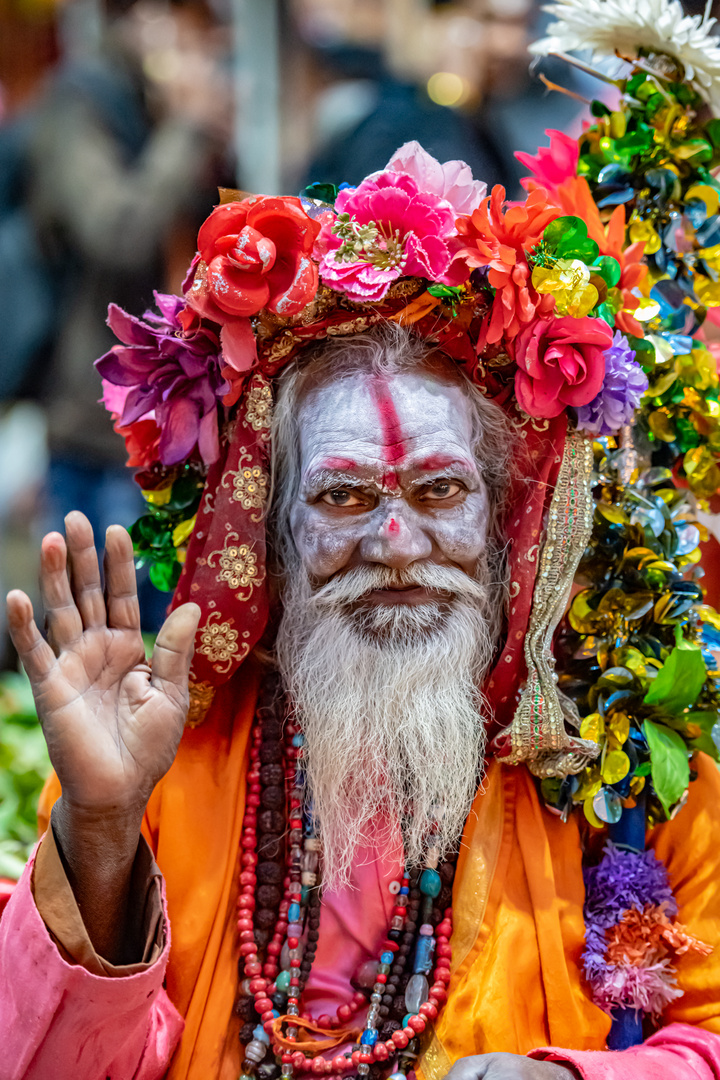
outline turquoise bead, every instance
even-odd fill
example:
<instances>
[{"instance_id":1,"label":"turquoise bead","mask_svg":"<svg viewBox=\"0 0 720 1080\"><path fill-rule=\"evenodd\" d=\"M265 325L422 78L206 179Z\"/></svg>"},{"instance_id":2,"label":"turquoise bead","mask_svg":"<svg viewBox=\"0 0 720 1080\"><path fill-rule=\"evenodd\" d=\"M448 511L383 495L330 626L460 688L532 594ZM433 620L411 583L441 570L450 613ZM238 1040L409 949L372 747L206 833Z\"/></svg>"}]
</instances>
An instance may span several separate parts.
<instances>
[{"instance_id":1,"label":"turquoise bead","mask_svg":"<svg viewBox=\"0 0 720 1080\"><path fill-rule=\"evenodd\" d=\"M441 881L440 876L436 870L425 868L421 875L419 885L420 891L423 895L435 898L438 896L441 890Z\"/></svg>"},{"instance_id":2,"label":"turquoise bead","mask_svg":"<svg viewBox=\"0 0 720 1080\"><path fill-rule=\"evenodd\" d=\"M289 906L287 919L289 923L295 923L299 921L301 913L300 905L298 903L294 902Z\"/></svg>"},{"instance_id":3,"label":"turquoise bead","mask_svg":"<svg viewBox=\"0 0 720 1080\"><path fill-rule=\"evenodd\" d=\"M417 940L413 969L414 974L428 974L432 969L432 961L435 948L435 941L434 937L422 936Z\"/></svg>"},{"instance_id":4,"label":"turquoise bead","mask_svg":"<svg viewBox=\"0 0 720 1080\"><path fill-rule=\"evenodd\" d=\"M291 976L289 970L285 971L280 971L277 976L276 981L276 987L278 991L285 992L289 989Z\"/></svg>"}]
</instances>

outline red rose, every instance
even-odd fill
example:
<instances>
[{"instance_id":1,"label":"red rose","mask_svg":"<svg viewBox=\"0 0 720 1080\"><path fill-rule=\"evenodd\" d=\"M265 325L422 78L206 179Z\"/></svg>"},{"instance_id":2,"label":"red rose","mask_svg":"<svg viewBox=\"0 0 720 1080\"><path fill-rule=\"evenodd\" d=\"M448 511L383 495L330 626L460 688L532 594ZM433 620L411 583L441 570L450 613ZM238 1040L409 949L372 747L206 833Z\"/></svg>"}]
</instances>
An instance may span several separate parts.
<instances>
[{"instance_id":1,"label":"red rose","mask_svg":"<svg viewBox=\"0 0 720 1080\"><path fill-rule=\"evenodd\" d=\"M526 413L535 418L551 418L560 414L568 406L576 407L588 404L601 390L605 373L605 351L612 345L613 335L611 328L600 318L563 316L535 320L519 333L514 343L515 359L518 369L515 376L515 389L518 402Z\"/></svg>"},{"instance_id":2,"label":"red rose","mask_svg":"<svg viewBox=\"0 0 720 1080\"><path fill-rule=\"evenodd\" d=\"M314 298L318 284L318 269L310 256L320 225L306 215L299 198L257 196L238 202L232 202L216 207L200 228L198 238L199 262L187 297L189 305L201 315L223 324L234 318L251 316L264 308L284 316L296 315Z\"/></svg>"}]
</instances>

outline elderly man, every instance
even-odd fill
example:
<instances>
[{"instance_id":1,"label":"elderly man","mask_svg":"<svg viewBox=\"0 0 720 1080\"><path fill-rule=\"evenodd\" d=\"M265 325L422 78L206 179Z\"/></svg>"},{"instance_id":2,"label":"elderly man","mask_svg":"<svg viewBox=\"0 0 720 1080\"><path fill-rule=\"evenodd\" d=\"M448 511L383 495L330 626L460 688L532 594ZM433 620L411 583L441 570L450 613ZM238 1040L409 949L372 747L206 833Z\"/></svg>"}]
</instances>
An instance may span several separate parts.
<instances>
[{"instance_id":1,"label":"elderly man","mask_svg":"<svg viewBox=\"0 0 720 1080\"><path fill-rule=\"evenodd\" d=\"M335 1040L323 1061L339 1074L350 1028L383 1027L390 1009L369 997L376 975L366 973L391 924L403 874L450 877L463 828L465 841L454 894L457 964L422 1075L440 1076L456 1058L453 1077L530 1080L537 1078L720 1075L715 1036L687 1025L700 1017L711 1031L720 1013L720 994L690 965L681 978L686 994L667 1019L676 1021L635 1051L587 1054L602 1047L608 1021L584 994L578 964L582 930L581 851L577 829L541 812L532 784L516 769L489 763L481 789L488 707L479 689L497 647L504 589L502 551L512 432L505 415L430 346L392 327L322 348L284 372L272 431L277 475L273 521L284 607L277 634L277 665L304 740L306 796L323 853L323 894L316 926L314 964L305 979L301 1016ZM178 967L192 964L193 908L202 909L206 869L217 876L218 838L206 835L207 856L196 848L211 798L238 800L238 762L209 762L192 730L173 768L187 705L187 680L199 610L182 604L165 621L148 668L140 635L130 539L119 526L108 532L105 597L88 522L77 512L43 542L41 583L51 645L38 633L29 599L17 591L7 598L14 639L31 679L48 746L62 787L49 830L3 922L2 1077L150 1080L166 1075L207 1076L236 1077L239 1066L238 1023L228 1012L227 957L235 932L230 893L205 945L216 970L195 969L191 990L178 973L162 989L171 935L160 908L157 868L139 835L142 824L160 858L177 843L198 859L167 891L192 890L177 901ZM710 868L717 848L717 778L705 768L681 824L658 829L657 847L681 878L688 829ZM227 696L214 708L235 756L245 756L250 715L242 700L261 678L257 661L234 689L235 713ZM714 912L687 881L680 899L684 917L707 930ZM278 701L265 690L260 709L272 718L264 735L250 744L251 771L272 730ZM246 1047L247 1060L268 1049L260 1027ZM575 1051L537 1049L558 1032ZM428 994L424 1019L436 1017L443 993ZM259 1064L260 1076L271 1077L278 1066ZM184 1047L182 1012L188 1017L189 1047ZM279 755L261 753L266 771ZM225 825L247 847L234 822Z\"/></svg>"},{"instance_id":2,"label":"elderly man","mask_svg":"<svg viewBox=\"0 0 720 1080\"><path fill-rule=\"evenodd\" d=\"M720 904L714 884L720 833L720 783L707 724L719 691L697 638L706 610L697 584L684 577L698 541L675 490L640 495L611 471L638 476L637 462L610 439L597 447L608 536L593 530L593 436L628 428L645 392L638 290L646 272L616 210L607 231L584 178L555 195L538 188L519 206L474 180L464 162L440 163L413 143L355 188L316 188L302 199L225 194L202 227L183 298L156 294L157 309L139 320L111 305L109 323L121 342L96 363L149 508L131 534L109 530L104 590L88 523L77 513L43 543L41 578L49 640L39 634L27 596L9 595L9 623L31 682L55 771L41 802L44 837L5 912L0 935L1 1080L288 1080L295 1077L452 1080L621 1080L630 1077L720 1080ZM578 623L588 624L569 662L591 657L593 686L569 699L554 668L553 639L589 540L611 566L589 569L603 590L583 593ZM176 594L148 666L139 629L132 548ZM694 409L711 370L697 343L672 378L690 370ZM708 407L692 443L712 458ZM585 222L563 210L562 199L582 204ZM661 594L669 574L678 594Z\"/></svg>"}]
</instances>

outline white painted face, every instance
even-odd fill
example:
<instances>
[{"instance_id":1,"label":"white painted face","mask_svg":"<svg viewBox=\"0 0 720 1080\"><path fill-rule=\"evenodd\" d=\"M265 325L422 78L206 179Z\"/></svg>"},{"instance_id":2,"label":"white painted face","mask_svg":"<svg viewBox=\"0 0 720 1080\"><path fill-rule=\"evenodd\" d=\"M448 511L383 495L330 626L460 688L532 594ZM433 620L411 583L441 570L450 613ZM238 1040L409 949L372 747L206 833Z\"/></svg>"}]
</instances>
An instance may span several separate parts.
<instances>
[{"instance_id":1,"label":"white painted face","mask_svg":"<svg viewBox=\"0 0 720 1080\"><path fill-rule=\"evenodd\" d=\"M452 565L471 575L487 543L488 494L472 453L471 405L460 388L429 373L414 372L387 376L359 373L325 385L309 394L300 405L301 481L297 501L291 513L291 530L298 552L310 576L320 585L345 569L376 563L401 571L418 562ZM374 603L424 603L428 591L413 587L377 590L367 598Z\"/></svg>"}]
</instances>

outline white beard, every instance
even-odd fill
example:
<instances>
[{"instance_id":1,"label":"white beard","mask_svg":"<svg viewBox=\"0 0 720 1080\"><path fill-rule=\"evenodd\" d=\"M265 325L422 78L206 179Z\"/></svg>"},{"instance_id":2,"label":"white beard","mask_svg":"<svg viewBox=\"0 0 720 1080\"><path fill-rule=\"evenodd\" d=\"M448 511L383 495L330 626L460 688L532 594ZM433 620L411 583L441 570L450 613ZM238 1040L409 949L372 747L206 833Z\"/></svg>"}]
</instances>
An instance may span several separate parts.
<instances>
[{"instance_id":1,"label":"white beard","mask_svg":"<svg viewBox=\"0 0 720 1080\"><path fill-rule=\"evenodd\" d=\"M290 569L277 645L279 666L305 738L308 794L323 846L323 882L326 889L347 885L357 849L373 842L389 848L395 844L401 821L407 866L420 866L428 846L438 848L441 857L457 846L483 771L485 742L484 700L479 687L494 654L499 618L497 590L453 567L417 563L401 573L378 565L350 569L315 590L300 564ZM369 606L360 600L368 591L390 585L421 585L440 591L436 599L421 605Z\"/></svg>"}]
</instances>

